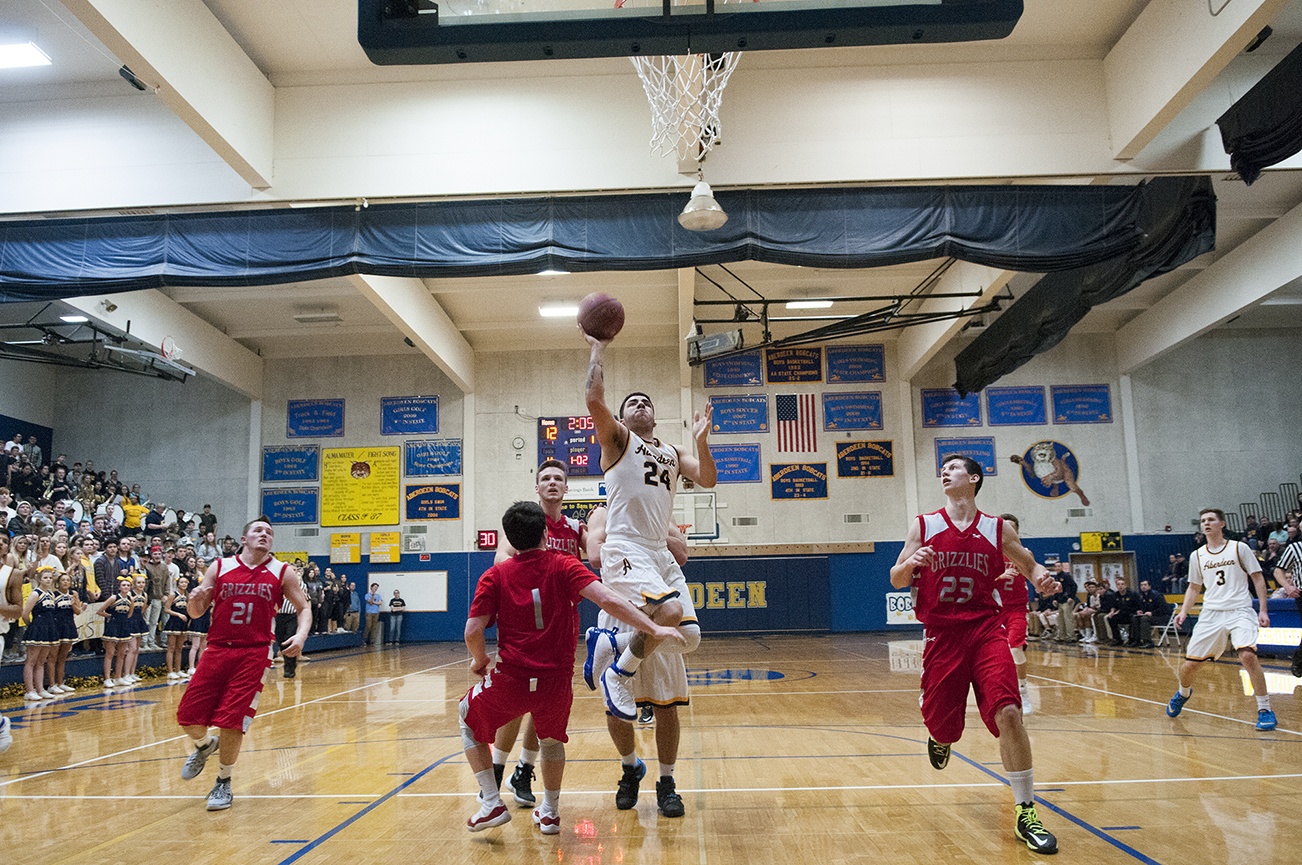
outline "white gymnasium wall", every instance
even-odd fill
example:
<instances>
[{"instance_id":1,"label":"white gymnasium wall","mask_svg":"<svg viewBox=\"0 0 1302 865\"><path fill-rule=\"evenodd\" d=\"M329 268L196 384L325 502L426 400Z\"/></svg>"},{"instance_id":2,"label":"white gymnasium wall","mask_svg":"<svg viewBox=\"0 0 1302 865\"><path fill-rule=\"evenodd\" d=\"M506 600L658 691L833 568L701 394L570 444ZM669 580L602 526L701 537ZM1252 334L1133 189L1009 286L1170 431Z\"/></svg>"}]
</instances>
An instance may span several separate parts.
<instances>
[{"instance_id":1,"label":"white gymnasium wall","mask_svg":"<svg viewBox=\"0 0 1302 865\"><path fill-rule=\"evenodd\" d=\"M1199 509L1208 506L1237 511L1241 502L1256 501L1262 491L1277 491L1280 482L1298 482L1302 466L1302 403L1296 398L1302 383L1298 333L1285 330L1259 331L1228 328L1206 334L1132 373L1141 460L1140 473L1146 529L1159 531L1169 524L1177 531L1189 531Z\"/></svg>"},{"instance_id":2,"label":"white gymnasium wall","mask_svg":"<svg viewBox=\"0 0 1302 865\"><path fill-rule=\"evenodd\" d=\"M61 437L56 422L60 400L51 396L60 392L58 386L62 369L58 367L0 359L0 413L32 423L54 428L54 448L62 448ZM6 441L12 437L13 430L0 430L0 436ZM47 456L47 460L58 454Z\"/></svg>"},{"instance_id":3,"label":"white gymnasium wall","mask_svg":"<svg viewBox=\"0 0 1302 865\"><path fill-rule=\"evenodd\" d=\"M406 439L463 439L463 396L447 377L425 357L414 351L409 356L323 357L292 359L270 359L266 360L262 410L261 443L263 447L314 444L323 448L350 447L401 447ZM381 435L381 397L438 395L439 399L439 429L437 434L406 437ZM345 399L345 435L337 438L287 438L287 406L289 399ZM426 522L426 551L463 550L462 533L463 519ZM328 555L331 532L353 531L347 528L322 528L316 537L299 537L293 526L279 530L277 542L282 549L304 550L312 555ZM469 478L449 477L412 479L412 483L468 483ZM371 531L394 531L399 525L358 527L364 534ZM271 483L267 487L312 487L320 483ZM369 542L363 538L363 553Z\"/></svg>"},{"instance_id":4,"label":"white gymnasium wall","mask_svg":"<svg viewBox=\"0 0 1302 865\"><path fill-rule=\"evenodd\" d=\"M93 458L97 470L117 468L121 480L140 484L145 497L196 512L206 502L219 517L219 530L236 534L247 518L248 445L250 433L250 401L216 381L198 375L183 384L128 374L64 369L59 376L55 446L73 459Z\"/></svg>"}]
</instances>

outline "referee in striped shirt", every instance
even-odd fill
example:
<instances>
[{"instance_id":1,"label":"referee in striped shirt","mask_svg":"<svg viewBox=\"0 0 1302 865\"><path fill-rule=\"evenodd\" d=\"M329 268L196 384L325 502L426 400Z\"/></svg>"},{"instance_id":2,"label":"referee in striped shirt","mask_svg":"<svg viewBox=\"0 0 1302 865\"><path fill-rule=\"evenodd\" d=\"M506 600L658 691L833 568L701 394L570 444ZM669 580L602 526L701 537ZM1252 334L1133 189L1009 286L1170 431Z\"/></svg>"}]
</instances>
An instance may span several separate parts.
<instances>
[{"instance_id":1,"label":"referee in striped shirt","mask_svg":"<svg viewBox=\"0 0 1302 865\"><path fill-rule=\"evenodd\" d=\"M1276 561L1275 577L1286 595L1295 599L1299 610L1299 615L1302 615L1302 577L1302 541L1297 541L1284 547ZM1292 657L1291 668L1292 675L1302 678L1302 644Z\"/></svg>"},{"instance_id":2,"label":"referee in striped shirt","mask_svg":"<svg viewBox=\"0 0 1302 865\"><path fill-rule=\"evenodd\" d=\"M297 632L297 609L286 592L281 606L277 612L274 623L275 633L275 645L278 651L280 646ZM284 656L283 678L295 678L297 665L299 657ZM294 572L302 590L302 581L301 570L295 567Z\"/></svg>"}]
</instances>

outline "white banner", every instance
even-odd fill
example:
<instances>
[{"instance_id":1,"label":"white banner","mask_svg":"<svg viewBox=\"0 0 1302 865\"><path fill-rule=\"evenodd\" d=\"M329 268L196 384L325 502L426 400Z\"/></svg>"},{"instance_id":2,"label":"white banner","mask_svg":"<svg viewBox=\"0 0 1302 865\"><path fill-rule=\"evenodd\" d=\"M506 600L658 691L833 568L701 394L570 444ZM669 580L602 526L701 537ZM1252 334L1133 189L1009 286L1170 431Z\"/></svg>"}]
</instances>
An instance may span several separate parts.
<instances>
[{"instance_id":1,"label":"white banner","mask_svg":"<svg viewBox=\"0 0 1302 865\"><path fill-rule=\"evenodd\" d=\"M916 625L920 624L914 615L911 595L909 591L885 593L886 609L886 625Z\"/></svg>"}]
</instances>

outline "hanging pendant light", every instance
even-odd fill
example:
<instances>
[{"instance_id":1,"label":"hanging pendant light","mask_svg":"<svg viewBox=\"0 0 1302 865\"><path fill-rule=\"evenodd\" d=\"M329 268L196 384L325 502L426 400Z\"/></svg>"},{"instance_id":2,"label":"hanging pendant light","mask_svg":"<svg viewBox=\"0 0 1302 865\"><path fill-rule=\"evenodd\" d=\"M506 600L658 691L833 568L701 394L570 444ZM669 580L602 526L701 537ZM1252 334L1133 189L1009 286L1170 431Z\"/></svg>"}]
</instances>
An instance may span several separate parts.
<instances>
[{"instance_id":1,"label":"hanging pendant light","mask_svg":"<svg viewBox=\"0 0 1302 865\"><path fill-rule=\"evenodd\" d=\"M708 231L720 228L728 221L728 216L715 199L708 183L703 180L702 174L698 173L698 181L693 190L689 202L676 219L683 228L693 231Z\"/></svg>"}]
</instances>

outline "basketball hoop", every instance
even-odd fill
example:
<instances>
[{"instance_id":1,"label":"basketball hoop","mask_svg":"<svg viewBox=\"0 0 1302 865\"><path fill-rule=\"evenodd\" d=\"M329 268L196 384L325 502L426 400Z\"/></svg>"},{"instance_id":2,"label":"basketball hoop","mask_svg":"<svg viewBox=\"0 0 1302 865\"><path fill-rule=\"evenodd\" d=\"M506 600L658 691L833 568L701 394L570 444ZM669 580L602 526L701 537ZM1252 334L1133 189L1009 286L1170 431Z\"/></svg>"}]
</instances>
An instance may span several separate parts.
<instances>
[{"instance_id":1,"label":"basketball hoop","mask_svg":"<svg viewBox=\"0 0 1302 865\"><path fill-rule=\"evenodd\" d=\"M165 336L160 347L160 352L164 358L171 360L175 360L179 358L182 353L174 338L170 336Z\"/></svg>"},{"instance_id":2,"label":"basketball hoop","mask_svg":"<svg viewBox=\"0 0 1302 865\"><path fill-rule=\"evenodd\" d=\"M691 54L680 56L634 56L630 58L643 84L652 112L652 133L650 144L653 153L662 157L675 152L680 163L694 161L699 164L721 137L720 111L723 91L739 59L738 51L714 54Z\"/></svg>"},{"instance_id":3,"label":"basketball hoop","mask_svg":"<svg viewBox=\"0 0 1302 865\"><path fill-rule=\"evenodd\" d=\"M681 532L685 537L692 524L676 524L680 532Z\"/></svg>"}]
</instances>

